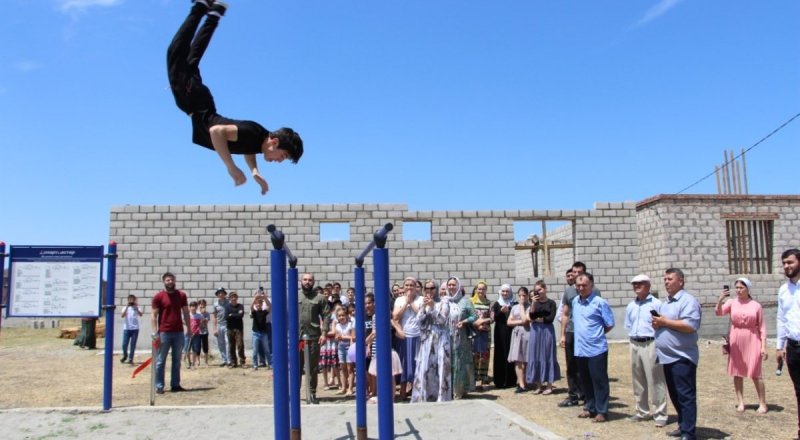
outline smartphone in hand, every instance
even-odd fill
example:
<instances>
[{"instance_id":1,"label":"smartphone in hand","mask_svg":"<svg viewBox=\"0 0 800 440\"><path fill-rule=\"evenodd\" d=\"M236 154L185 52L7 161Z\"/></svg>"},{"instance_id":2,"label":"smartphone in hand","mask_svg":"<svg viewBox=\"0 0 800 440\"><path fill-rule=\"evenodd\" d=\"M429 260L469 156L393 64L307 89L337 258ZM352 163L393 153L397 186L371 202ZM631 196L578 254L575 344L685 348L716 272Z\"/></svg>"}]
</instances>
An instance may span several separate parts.
<instances>
[{"instance_id":1,"label":"smartphone in hand","mask_svg":"<svg viewBox=\"0 0 800 440\"><path fill-rule=\"evenodd\" d=\"M650 314L654 317L660 317L661 315L656 311L651 309L650 312Z\"/></svg>"}]
</instances>

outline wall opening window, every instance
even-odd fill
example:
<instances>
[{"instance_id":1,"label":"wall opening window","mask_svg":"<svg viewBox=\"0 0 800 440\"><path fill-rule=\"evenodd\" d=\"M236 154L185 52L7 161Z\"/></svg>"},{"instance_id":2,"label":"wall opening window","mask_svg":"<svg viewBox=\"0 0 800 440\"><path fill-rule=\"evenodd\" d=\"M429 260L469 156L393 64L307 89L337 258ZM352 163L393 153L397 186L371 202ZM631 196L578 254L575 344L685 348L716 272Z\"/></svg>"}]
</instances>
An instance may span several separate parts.
<instances>
[{"instance_id":1,"label":"wall opening window","mask_svg":"<svg viewBox=\"0 0 800 440\"><path fill-rule=\"evenodd\" d=\"M729 268L730 274L768 274L772 272L773 226L773 219L728 219L726 221L726 235L728 251Z\"/></svg>"},{"instance_id":2,"label":"wall opening window","mask_svg":"<svg viewBox=\"0 0 800 440\"><path fill-rule=\"evenodd\" d=\"M516 274L518 278L538 278L544 276L558 275L562 273L564 268L571 267L574 257L574 247L573 242L574 226L573 222L557 219L549 220L545 218L534 220L518 220L513 222L515 245L515 256Z\"/></svg>"},{"instance_id":3,"label":"wall opening window","mask_svg":"<svg viewBox=\"0 0 800 440\"><path fill-rule=\"evenodd\" d=\"M350 224L346 222L322 222L320 225L320 241L350 241Z\"/></svg>"},{"instance_id":4,"label":"wall opening window","mask_svg":"<svg viewBox=\"0 0 800 440\"><path fill-rule=\"evenodd\" d=\"M407 221L403 223L403 240L408 241L412 240L419 241L431 241L431 221Z\"/></svg>"}]
</instances>

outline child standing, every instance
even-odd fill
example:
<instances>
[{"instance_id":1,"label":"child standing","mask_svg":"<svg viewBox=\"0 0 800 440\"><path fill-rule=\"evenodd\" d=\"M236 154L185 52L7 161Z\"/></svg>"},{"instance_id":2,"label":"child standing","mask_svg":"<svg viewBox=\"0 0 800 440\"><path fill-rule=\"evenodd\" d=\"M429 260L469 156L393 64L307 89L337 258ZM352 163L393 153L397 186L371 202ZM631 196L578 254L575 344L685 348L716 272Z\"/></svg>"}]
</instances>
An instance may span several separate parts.
<instances>
[{"instance_id":1,"label":"child standing","mask_svg":"<svg viewBox=\"0 0 800 440\"><path fill-rule=\"evenodd\" d=\"M355 337L355 330L353 321L350 319L347 308L341 307L336 311L335 338L337 345L337 352L340 365L340 379L342 387L338 394L354 394L353 383L353 378L354 364L348 360L348 350L353 342Z\"/></svg>"},{"instance_id":2,"label":"child standing","mask_svg":"<svg viewBox=\"0 0 800 440\"><path fill-rule=\"evenodd\" d=\"M208 323L210 319L210 313L206 311L207 303L205 299L200 299L198 302L198 312L204 317L201 321L200 330L200 334L201 348L204 355L204 362L206 367L208 367L209 351L209 338Z\"/></svg>"},{"instance_id":3,"label":"child standing","mask_svg":"<svg viewBox=\"0 0 800 440\"><path fill-rule=\"evenodd\" d=\"M123 329L123 337L122 348L123 354L120 360L121 363L128 363L132 365L139 332L139 319L143 314L138 305L137 296L130 294L128 298L127 306L123 310L121 316L124 320ZM130 353L128 349L130 343Z\"/></svg>"},{"instance_id":4,"label":"child standing","mask_svg":"<svg viewBox=\"0 0 800 440\"><path fill-rule=\"evenodd\" d=\"M195 300L189 303L190 315L190 329L191 337L190 335L189 369L196 368L199 364L199 357L201 345L200 330L203 319L203 315L198 312L198 304Z\"/></svg>"},{"instance_id":5,"label":"child standing","mask_svg":"<svg viewBox=\"0 0 800 440\"><path fill-rule=\"evenodd\" d=\"M339 361L337 353L337 346L335 338L336 311L343 306L335 303L330 312L327 311L322 321L322 325L326 336L325 341L321 348L320 355L320 365L326 385L324 389L331 390L339 388L341 384L336 385L339 380Z\"/></svg>"}]
</instances>

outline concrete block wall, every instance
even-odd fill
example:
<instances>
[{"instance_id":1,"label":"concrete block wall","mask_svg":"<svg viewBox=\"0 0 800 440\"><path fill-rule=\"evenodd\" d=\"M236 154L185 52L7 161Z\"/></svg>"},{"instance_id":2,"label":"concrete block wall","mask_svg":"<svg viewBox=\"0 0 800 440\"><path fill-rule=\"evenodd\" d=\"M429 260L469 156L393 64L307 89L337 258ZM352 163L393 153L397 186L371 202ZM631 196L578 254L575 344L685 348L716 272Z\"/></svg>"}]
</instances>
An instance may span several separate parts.
<instances>
[{"instance_id":1,"label":"concrete block wall","mask_svg":"<svg viewBox=\"0 0 800 440\"><path fill-rule=\"evenodd\" d=\"M630 279L639 272L639 240L636 222L636 204L632 202L597 202L587 216L577 216L576 221L576 259L585 263L588 271L593 274L596 285L601 291L612 307L625 306L631 297Z\"/></svg>"},{"instance_id":2,"label":"concrete block wall","mask_svg":"<svg viewBox=\"0 0 800 440\"><path fill-rule=\"evenodd\" d=\"M185 206L123 206L112 208L110 238L118 242L117 304L123 305L128 294L137 294L148 313L150 299L162 286L160 276L166 270L177 274L179 287L187 291L190 297L211 299L217 286L239 291L248 307L251 293L261 285L270 288L268 224L275 223L288 236L288 243L299 260L299 270L315 273L318 283L338 281L345 286L352 284L354 257L370 241L375 230L390 221L396 226L389 239L391 280L398 283L406 274L442 281L451 274L459 276L468 291L479 278L487 281L493 294L501 283L530 287L537 280L523 271L514 247L514 221L574 221L574 257L555 256L552 276L544 277L554 299L563 291L563 272L574 259L584 261L612 307L621 308L631 300L630 278L642 271L654 279L654 291L659 294L663 270L671 266L681 267L687 274L687 288L706 304L714 302L722 284L732 284L737 275L728 272L723 212L775 213L773 274L749 276L755 283L754 296L765 303L774 302L774 293L783 280L779 255L785 248L800 246L800 196L657 196L642 202L598 202L588 210L409 211L406 204L344 204ZM349 241L320 241L320 222L348 222ZM431 240L403 240L403 224L410 221L431 223ZM367 288L372 291L372 256L366 260ZM548 233L548 238L559 238L571 225ZM524 252L527 264L530 268L530 252ZM617 329L612 337L625 336Z\"/></svg>"},{"instance_id":3,"label":"concrete block wall","mask_svg":"<svg viewBox=\"0 0 800 440\"><path fill-rule=\"evenodd\" d=\"M754 284L752 296L766 306L775 302L777 289L785 280L781 266L780 255L786 249L800 246L800 196L726 195L658 195L637 204L637 221L642 239L639 265L646 274L660 280L665 269L672 266L680 268L686 273L686 289L695 294L702 303L710 304L715 303L723 284L732 285L738 276L747 276ZM745 215L774 215L773 252L772 274L736 274L729 271L725 216L730 214ZM663 290L659 282L656 288Z\"/></svg>"},{"instance_id":4,"label":"concrete block wall","mask_svg":"<svg viewBox=\"0 0 800 440\"><path fill-rule=\"evenodd\" d=\"M502 282L531 286L535 280L532 276L520 276L516 273L513 228L514 220L543 220L576 221L578 243L575 251L599 275L609 298L629 279L628 260L636 261L634 219L631 203L599 203L595 210L409 211L404 204L237 205L223 206L120 206L111 210L111 239L118 241L117 301L122 305L129 292L140 296L144 305L161 287L160 275L166 271L175 272L180 286L193 298L211 299L215 289L220 286L243 293L247 299L259 285L269 289L269 238L265 227L273 222L286 234L289 245L299 260L299 270L314 273L319 283L338 281L346 286L351 284L355 255L370 241L375 230L390 221L396 226L389 240L391 280L398 281L407 275L444 280L451 274L460 276L465 286L470 287L479 279L487 280L493 292ZM349 241L320 241L320 225L324 222L349 223ZM403 225L406 221L431 222L431 240L403 240ZM550 284L563 285L563 268L556 265L553 276L545 280ZM368 287L372 284L371 256L366 261ZM623 252L632 252L628 258L623 258Z\"/></svg>"}]
</instances>

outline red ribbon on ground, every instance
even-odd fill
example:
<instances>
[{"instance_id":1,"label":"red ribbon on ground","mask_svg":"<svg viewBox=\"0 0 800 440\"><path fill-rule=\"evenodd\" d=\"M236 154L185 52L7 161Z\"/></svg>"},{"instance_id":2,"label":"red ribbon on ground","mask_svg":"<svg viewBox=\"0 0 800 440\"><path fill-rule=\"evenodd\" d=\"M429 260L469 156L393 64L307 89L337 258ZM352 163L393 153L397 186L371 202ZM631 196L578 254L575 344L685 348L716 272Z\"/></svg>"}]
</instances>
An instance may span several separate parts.
<instances>
[{"instance_id":1,"label":"red ribbon on ground","mask_svg":"<svg viewBox=\"0 0 800 440\"><path fill-rule=\"evenodd\" d=\"M145 360L142 364L135 368L133 372L131 377L134 378L143 370L147 368L152 362L153 358L151 357ZM155 338L152 343L153 349L158 350L160 343L160 338Z\"/></svg>"}]
</instances>

